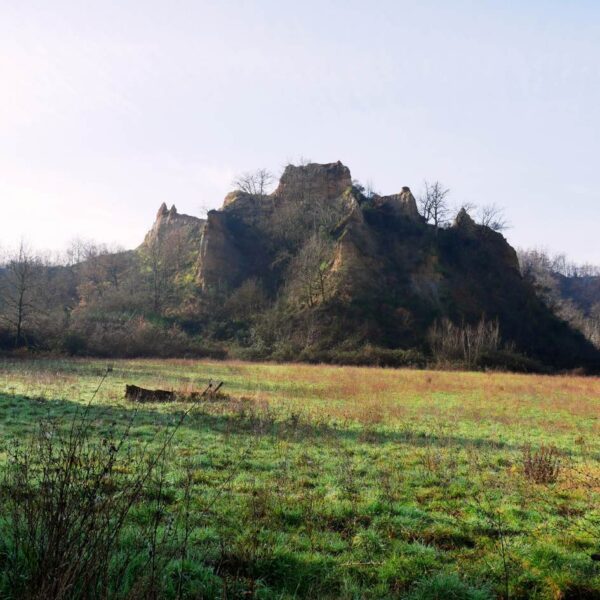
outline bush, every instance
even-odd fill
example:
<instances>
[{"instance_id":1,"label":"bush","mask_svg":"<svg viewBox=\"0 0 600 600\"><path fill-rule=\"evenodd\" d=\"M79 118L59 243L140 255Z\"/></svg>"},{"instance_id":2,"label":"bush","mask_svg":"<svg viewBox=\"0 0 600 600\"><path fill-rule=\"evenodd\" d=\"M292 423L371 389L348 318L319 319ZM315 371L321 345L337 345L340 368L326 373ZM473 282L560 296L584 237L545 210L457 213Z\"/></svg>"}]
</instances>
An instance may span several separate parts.
<instances>
[{"instance_id":1,"label":"bush","mask_svg":"<svg viewBox=\"0 0 600 600\"><path fill-rule=\"evenodd\" d=\"M92 321L80 322L65 334L63 342L63 349L70 354L87 354L96 356L134 358L141 357L158 357L162 358L187 356L220 359L226 358L227 352L224 348L217 344L190 337L179 326L162 322L153 322L143 317L125 320L123 315L115 315L115 321L107 324L104 320L96 322Z\"/></svg>"},{"instance_id":2,"label":"bush","mask_svg":"<svg viewBox=\"0 0 600 600\"><path fill-rule=\"evenodd\" d=\"M270 351L265 348L252 346L247 348L237 346L229 349L228 354L229 358L247 361L257 361L268 360L271 356Z\"/></svg>"},{"instance_id":3,"label":"bush","mask_svg":"<svg viewBox=\"0 0 600 600\"><path fill-rule=\"evenodd\" d=\"M523 450L523 470L525 477L538 484L547 484L556 482L560 473L562 458L562 454L556 447L543 445L536 451L532 451L531 446L527 445Z\"/></svg>"},{"instance_id":4,"label":"bush","mask_svg":"<svg viewBox=\"0 0 600 600\"><path fill-rule=\"evenodd\" d=\"M15 344L14 335L11 334L8 329L0 326L0 350L10 350L14 349Z\"/></svg>"},{"instance_id":5,"label":"bush","mask_svg":"<svg viewBox=\"0 0 600 600\"><path fill-rule=\"evenodd\" d=\"M61 345L64 352L71 356L81 355L85 355L87 351L87 342L84 336L77 332L67 331L63 337Z\"/></svg>"},{"instance_id":6,"label":"bush","mask_svg":"<svg viewBox=\"0 0 600 600\"><path fill-rule=\"evenodd\" d=\"M483 317L476 325L464 324L460 326L456 325L447 319L434 323L427 334L432 354L438 362L462 362L470 367L475 366L483 353L497 351L501 344L499 325L498 321L486 321Z\"/></svg>"},{"instance_id":7,"label":"bush","mask_svg":"<svg viewBox=\"0 0 600 600\"><path fill-rule=\"evenodd\" d=\"M78 600L132 598L163 598L168 588L179 588L176 597L207 597L197 593L199 589L219 590L218 582L210 569L197 565L191 568L188 553L189 484L183 491L183 501L170 511L172 490L166 484L165 458L173 436L191 409L185 412L167 429L155 431L155 451L139 450L129 440L130 423L118 431L114 428L100 438L93 436L97 416L89 403L84 409L80 408L66 425L51 421L43 423L29 443L15 443L0 471L0 597L10 599L24 598L49 600L62 599ZM144 529L132 540L128 529L133 511L146 507L151 518ZM185 590L191 586L196 590L186 596Z\"/></svg>"},{"instance_id":8,"label":"bush","mask_svg":"<svg viewBox=\"0 0 600 600\"><path fill-rule=\"evenodd\" d=\"M507 350L496 350L494 351L486 351L481 354L478 359L477 364L478 368L525 373L545 373L550 372L548 368L538 361L513 351Z\"/></svg>"},{"instance_id":9,"label":"bush","mask_svg":"<svg viewBox=\"0 0 600 600\"><path fill-rule=\"evenodd\" d=\"M313 363L328 363L355 366L405 367L423 367L426 363L424 355L417 350L411 349L407 350L383 348L367 345L359 349L353 350L305 350L298 355L298 360Z\"/></svg>"}]
</instances>

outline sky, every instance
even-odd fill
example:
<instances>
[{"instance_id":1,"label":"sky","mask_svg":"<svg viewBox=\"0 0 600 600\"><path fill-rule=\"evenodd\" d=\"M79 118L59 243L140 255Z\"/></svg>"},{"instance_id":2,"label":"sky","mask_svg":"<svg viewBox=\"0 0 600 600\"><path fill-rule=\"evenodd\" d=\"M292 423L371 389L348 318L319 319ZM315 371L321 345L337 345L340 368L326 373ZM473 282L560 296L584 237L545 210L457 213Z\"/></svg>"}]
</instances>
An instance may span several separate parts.
<instances>
[{"instance_id":1,"label":"sky","mask_svg":"<svg viewBox=\"0 0 600 600\"><path fill-rule=\"evenodd\" d=\"M378 193L396 193L406 184L417 194L425 181L440 180L449 190L452 203L496 204L503 207L512 226L505 234L512 245L564 252L573 260L600 264L600 2L579 0L418 0L274 0L66 1L0 0L0 247L12 247L23 237L34 247L61 251L76 237L131 248L140 244L162 201L194 216L220 206L235 174L265 166L278 176L286 162L344 162L360 182L371 182Z\"/></svg>"}]
</instances>

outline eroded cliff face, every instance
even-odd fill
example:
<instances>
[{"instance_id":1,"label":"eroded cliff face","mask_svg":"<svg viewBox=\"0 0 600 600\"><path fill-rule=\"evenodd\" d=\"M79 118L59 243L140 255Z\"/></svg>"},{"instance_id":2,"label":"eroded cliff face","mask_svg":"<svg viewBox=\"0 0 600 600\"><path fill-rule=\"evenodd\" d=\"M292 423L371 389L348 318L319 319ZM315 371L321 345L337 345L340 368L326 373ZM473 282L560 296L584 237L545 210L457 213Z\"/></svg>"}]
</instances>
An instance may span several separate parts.
<instances>
[{"instance_id":1,"label":"eroded cliff face","mask_svg":"<svg viewBox=\"0 0 600 600\"><path fill-rule=\"evenodd\" d=\"M184 281L193 280L196 272L202 238L206 224L206 220L192 216L179 213L173 204L169 210L164 202L157 212L155 221L152 227L145 237L143 243L136 249L136 254L146 272L152 272L155 283L155 293L159 295L158 288L164 285L181 285ZM156 283L160 280L161 284Z\"/></svg>"},{"instance_id":2,"label":"eroded cliff face","mask_svg":"<svg viewBox=\"0 0 600 600\"><path fill-rule=\"evenodd\" d=\"M457 323L475 323L482 318L499 321L504 340L515 344L519 350L549 362L560 363L558 343L565 345L575 358L589 351L584 342L541 303L530 286L522 279L515 251L500 234L475 223L465 209L460 211L452 227L438 229L424 222L410 188L403 186L398 194L365 196L360 187L354 186L349 168L339 162L324 164L287 166L274 193L257 196L237 190L227 195L220 210L210 211L205 222L162 207L147 240L159 237L166 231L186 231L199 247L195 276L201 292L219 295L224 301L247 281L259 286L272 304L286 305L289 316L288 335L295 335L294 328L304 328L302 315L311 314L311 344L322 345L342 344L349 332L358 343L371 343L394 348L423 347L433 321L446 317Z\"/></svg>"},{"instance_id":3,"label":"eroded cliff face","mask_svg":"<svg viewBox=\"0 0 600 600\"><path fill-rule=\"evenodd\" d=\"M234 289L244 277L243 267L245 262L241 250L236 242L235 233L228 222L228 214L222 211L209 211L206 224L201 238L197 280L201 288L206 291L212 288L218 290Z\"/></svg>"},{"instance_id":4,"label":"eroded cliff face","mask_svg":"<svg viewBox=\"0 0 600 600\"><path fill-rule=\"evenodd\" d=\"M277 198L296 200L310 198L320 201L329 201L339 197L352 186L352 180L349 168L339 161L335 163L319 164L313 163L301 166L288 165L280 179L279 185L273 194Z\"/></svg>"},{"instance_id":5,"label":"eroded cliff face","mask_svg":"<svg viewBox=\"0 0 600 600\"><path fill-rule=\"evenodd\" d=\"M145 237L143 244L148 245L160 239L167 238L176 234L185 237L188 241L192 243L200 238L205 224L205 220L192 216L178 213L174 204L169 210L164 202L157 212L155 221L151 229Z\"/></svg>"},{"instance_id":6,"label":"eroded cliff face","mask_svg":"<svg viewBox=\"0 0 600 600\"><path fill-rule=\"evenodd\" d=\"M420 221L422 218L419 213L415 199L409 187L404 186L400 193L387 196L377 196L375 199L376 206L389 209L396 216L409 218L415 221Z\"/></svg>"},{"instance_id":7,"label":"eroded cliff face","mask_svg":"<svg viewBox=\"0 0 600 600\"><path fill-rule=\"evenodd\" d=\"M203 234L197 280L203 289L234 287L248 267L256 275L258 265L269 265L281 258L282 251L292 253L300 250L304 240L308 240L317 230L331 237L332 247L323 276L335 287L344 288L346 295L362 281L372 265L376 245L363 215L363 205L367 200L354 191L350 169L338 161L334 163L287 166L275 191L269 195L258 196L235 190L226 196L221 209L210 214ZM372 205L385 213L422 224L415 200L407 186L398 194L374 198Z\"/></svg>"}]
</instances>

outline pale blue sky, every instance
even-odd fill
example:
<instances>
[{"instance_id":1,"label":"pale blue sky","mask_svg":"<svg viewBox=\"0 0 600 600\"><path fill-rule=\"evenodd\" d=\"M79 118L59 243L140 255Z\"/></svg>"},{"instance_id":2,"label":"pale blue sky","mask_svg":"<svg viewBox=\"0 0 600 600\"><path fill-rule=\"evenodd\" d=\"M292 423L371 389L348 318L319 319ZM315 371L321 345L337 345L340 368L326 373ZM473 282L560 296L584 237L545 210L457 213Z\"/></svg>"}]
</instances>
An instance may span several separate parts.
<instances>
[{"instance_id":1,"label":"pale blue sky","mask_svg":"<svg viewBox=\"0 0 600 600\"><path fill-rule=\"evenodd\" d=\"M0 246L12 245L23 233L35 246L59 249L76 235L131 247L140 243L161 202L175 203L180 211L198 215L203 207L219 207L235 173L263 166L279 173L284 163L304 157L317 162L344 161L358 180L372 180L378 192L393 193L406 184L418 192L424 179L439 179L451 188L453 202L495 203L505 206L513 228L506 233L512 244L566 251L574 260L600 263L598 165L600 157L600 3L596 1L459 1L269 1L166 1L0 0Z\"/></svg>"}]
</instances>

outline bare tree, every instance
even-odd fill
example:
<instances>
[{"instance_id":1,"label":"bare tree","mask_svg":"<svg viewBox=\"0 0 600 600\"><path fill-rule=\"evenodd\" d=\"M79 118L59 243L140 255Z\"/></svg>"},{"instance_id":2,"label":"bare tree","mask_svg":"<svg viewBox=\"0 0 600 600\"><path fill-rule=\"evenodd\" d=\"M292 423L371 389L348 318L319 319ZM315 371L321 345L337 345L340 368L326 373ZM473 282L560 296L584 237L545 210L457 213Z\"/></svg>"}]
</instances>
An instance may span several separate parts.
<instances>
[{"instance_id":1,"label":"bare tree","mask_svg":"<svg viewBox=\"0 0 600 600\"><path fill-rule=\"evenodd\" d=\"M465 202L460 205L460 207L456 211L457 215L461 210L463 210L470 214L478 208L476 204L471 202Z\"/></svg>"},{"instance_id":2,"label":"bare tree","mask_svg":"<svg viewBox=\"0 0 600 600\"><path fill-rule=\"evenodd\" d=\"M274 236L277 240L281 256L296 252L306 243L306 232L310 231L314 234L327 237L330 233L348 213L348 205L340 198L327 202L314 202L315 196L313 190L309 187L296 197L293 202L285 202L280 204L274 212L267 229L269 235Z\"/></svg>"},{"instance_id":3,"label":"bare tree","mask_svg":"<svg viewBox=\"0 0 600 600\"><path fill-rule=\"evenodd\" d=\"M190 283L186 270L193 259L189 250L188 239L183 231L175 230L162 235L158 235L145 242L140 251L140 255L142 270L151 299L151 306L153 311L158 314L163 314L164 310L175 301L180 301L186 285Z\"/></svg>"},{"instance_id":4,"label":"bare tree","mask_svg":"<svg viewBox=\"0 0 600 600\"><path fill-rule=\"evenodd\" d=\"M377 196L378 194L375 188L373 181L370 179L368 179L365 185L364 194L367 199L371 199Z\"/></svg>"},{"instance_id":5,"label":"bare tree","mask_svg":"<svg viewBox=\"0 0 600 600\"><path fill-rule=\"evenodd\" d=\"M428 332L428 340L433 354L437 361L462 361L470 367L475 366L483 353L498 350L501 343L499 321L486 321L482 315L479 322L473 325L465 324L461 326L455 325L449 319L444 319L440 322L435 322Z\"/></svg>"},{"instance_id":6,"label":"bare tree","mask_svg":"<svg viewBox=\"0 0 600 600\"><path fill-rule=\"evenodd\" d=\"M252 172L246 172L241 174L234 178L232 185L238 189L246 193L258 196L265 196L274 180L272 173L266 169L262 168Z\"/></svg>"},{"instance_id":7,"label":"bare tree","mask_svg":"<svg viewBox=\"0 0 600 600\"><path fill-rule=\"evenodd\" d=\"M253 317L267 306L268 300L261 282L255 278L249 278L242 283L230 296L225 303L225 308L228 313L237 319L246 320Z\"/></svg>"},{"instance_id":8,"label":"bare tree","mask_svg":"<svg viewBox=\"0 0 600 600\"><path fill-rule=\"evenodd\" d=\"M564 293L562 283L567 279L575 280L579 277L589 276L594 277L600 275L600 268L589 265L579 265L568 260L564 254L550 255L542 249L532 249L528 250L518 249L519 263L522 275L527 280L534 286L537 294L547 306L561 318L583 333L596 347L600 348L600 302L589 304L578 302L576 296L570 297Z\"/></svg>"},{"instance_id":9,"label":"bare tree","mask_svg":"<svg viewBox=\"0 0 600 600\"><path fill-rule=\"evenodd\" d=\"M86 304L101 298L108 291L119 288L128 275L132 260L128 253L119 247L109 247L103 244L98 244L90 240L82 240L76 239L71 244L66 253L66 260L68 265L76 267L75 271L77 275L78 285L78 292L81 299Z\"/></svg>"},{"instance_id":10,"label":"bare tree","mask_svg":"<svg viewBox=\"0 0 600 600\"><path fill-rule=\"evenodd\" d=\"M495 231L499 232L505 230L510 227L510 225L505 216L503 208L493 204L480 207L478 211L478 221L480 225L485 226Z\"/></svg>"},{"instance_id":11,"label":"bare tree","mask_svg":"<svg viewBox=\"0 0 600 600\"><path fill-rule=\"evenodd\" d=\"M201 219L206 219L209 211L213 210L208 203L203 202L203 203L199 205L199 214Z\"/></svg>"},{"instance_id":12,"label":"bare tree","mask_svg":"<svg viewBox=\"0 0 600 600\"><path fill-rule=\"evenodd\" d=\"M329 240L316 232L306 242L291 262L290 267L291 278L288 285L290 295L298 298L309 307L315 306L319 301L324 302L328 299L328 288L326 274L329 264L331 245Z\"/></svg>"},{"instance_id":13,"label":"bare tree","mask_svg":"<svg viewBox=\"0 0 600 600\"><path fill-rule=\"evenodd\" d=\"M165 241L162 237L157 237L144 247L141 253L142 267L145 273L151 297L151 302L152 310L158 314L162 314L169 292L171 278L173 274L174 267L168 247Z\"/></svg>"},{"instance_id":14,"label":"bare tree","mask_svg":"<svg viewBox=\"0 0 600 600\"><path fill-rule=\"evenodd\" d=\"M90 248L95 247L95 244L91 241L80 238L73 238L65 252L64 261L68 266L73 266L78 264L89 258Z\"/></svg>"},{"instance_id":15,"label":"bare tree","mask_svg":"<svg viewBox=\"0 0 600 600\"><path fill-rule=\"evenodd\" d=\"M378 195L374 187L372 180L367 180L366 184L363 185L358 179L354 179L352 182L353 189L362 194L365 198L370 199L374 198Z\"/></svg>"},{"instance_id":16,"label":"bare tree","mask_svg":"<svg viewBox=\"0 0 600 600\"><path fill-rule=\"evenodd\" d=\"M1 297L0 317L14 332L16 348L25 341L24 329L35 315L37 308L39 275L41 270L41 261L27 246L22 240L18 248L7 260L5 270L5 275L0 293Z\"/></svg>"},{"instance_id":17,"label":"bare tree","mask_svg":"<svg viewBox=\"0 0 600 600\"><path fill-rule=\"evenodd\" d=\"M422 215L428 223L432 223L436 228L442 226L446 221L450 212L450 208L447 199L450 190L445 188L438 180L431 184L425 181L425 192L419 197L418 202L419 208Z\"/></svg>"}]
</instances>

